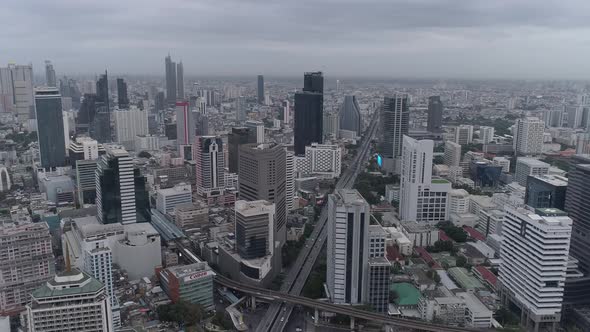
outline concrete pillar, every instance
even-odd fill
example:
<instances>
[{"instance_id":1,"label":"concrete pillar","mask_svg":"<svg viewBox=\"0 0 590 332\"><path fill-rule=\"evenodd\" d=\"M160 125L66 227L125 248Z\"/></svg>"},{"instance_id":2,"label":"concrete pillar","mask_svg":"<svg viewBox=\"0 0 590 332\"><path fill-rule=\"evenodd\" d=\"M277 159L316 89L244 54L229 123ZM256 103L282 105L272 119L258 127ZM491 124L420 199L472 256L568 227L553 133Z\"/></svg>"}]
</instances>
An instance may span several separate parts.
<instances>
[{"instance_id":1,"label":"concrete pillar","mask_svg":"<svg viewBox=\"0 0 590 332\"><path fill-rule=\"evenodd\" d=\"M251 308L252 310L256 310L256 300L255 296L252 296L251 299Z\"/></svg>"},{"instance_id":2,"label":"concrete pillar","mask_svg":"<svg viewBox=\"0 0 590 332\"><path fill-rule=\"evenodd\" d=\"M316 307L314 315L314 324L316 324L316 326L319 322L319 311Z\"/></svg>"},{"instance_id":3,"label":"concrete pillar","mask_svg":"<svg viewBox=\"0 0 590 332\"><path fill-rule=\"evenodd\" d=\"M354 331L355 327L355 318L351 316L350 319L350 327L351 331Z\"/></svg>"}]
</instances>

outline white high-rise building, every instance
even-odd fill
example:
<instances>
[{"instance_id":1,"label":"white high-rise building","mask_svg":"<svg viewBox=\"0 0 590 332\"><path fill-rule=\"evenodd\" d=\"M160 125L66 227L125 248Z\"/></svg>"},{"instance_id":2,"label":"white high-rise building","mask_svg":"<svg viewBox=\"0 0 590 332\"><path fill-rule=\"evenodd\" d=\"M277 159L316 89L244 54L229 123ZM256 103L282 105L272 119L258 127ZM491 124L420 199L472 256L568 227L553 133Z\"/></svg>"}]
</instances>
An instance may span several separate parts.
<instances>
[{"instance_id":1,"label":"white high-rise building","mask_svg":"<svg viewBox=\"0 0 590 332\"><path fill-rule=\"evenodd\" d=\"M446 180L438 178L432 178L432 163L434 142L431 140L416 140L408 136L404 136L402 151L401 169L400 192L400 219L403 221L436 222L447 220L448 214L448 194L451 189L451 183Z\"/></svg>"},{"instance_id":2,"label":"white high-rise building","mask_svg":"<svg viewBox=\"0 0 590 332\"><path fill-rule=\"evenodd\" d=\"M283 121L285 124L286 125L290 123L291 116L290 111L290 104L289 100L284 100L283 103Z\"/></svg>"},{"instance_id":3,"label":"white high-rise building","mask_svg":"<svg viewBox=\"0 0 590 332\"><path fill-rule=\"evenodd\" d=\"M527 181L529 175L535 176L544 175L548 173L550 165L546 163L536 159L532 158L519 157L517 159L515 173L515 180L522 186L526 187Z\"/></svg>"},{"instance_id":4,"label":"white high-rise building","mask_svg":"<svg viewBox=\"0 0 590 332\"><path fill-rule=\"evenodd\" d=\"M368 302L368 278L369 244L368 238L370 219L370 206L357 190L343 189L338 189L328 198L327 273L327 286L332 303L358 304Z\"/></svg>"},{"instance_id":5,"label":"white high-rise building","mask_svg":"<svg viewBox=\"0 0 590 332\"><path fill-rule=\"evenodd\" d=\"M447 141L445 142L444 151L444 157L445 165L449 166L450 167L455 166L459 166L459 164L461 160L461 145L456 143L452 141Z\"/></svg>"},{"instance_id":6,"label":"white high-rise building","mask_svg":"<svg viewBox=\"0 0 590 332\"><path fill-rule=\"evenodd\" d=\"M34 83L32 65L20 65L10 64L5 68L0 68L0 110L4 109L4 112L15 112L18 118L19 123L29 125L29 119L35 119L34 100Z\"/></svg>"},{"instance_id":7,"label":"white high-rise building","mask_svg":"<svg viewBox=\"0 0 590 332\"><path fill-rule=\"evenodd\" d=\"M462 214L469 213L470 199L470 195L466 190L462 189L454 189L449 192L449 214L453 213L458 214Z\"/></svg>"},{"instance_id":8,"label":"white high-rise building","mask_svg":"<svg viewBox=\"0 0 590 332\"><path fill-rule=\"evenodd\" d=\"M473 139L473 126L471 125L461 125L455 128L455 133L454 142L461 145L471 144Z\"/></svg>"},{"instance_id":9,"label":"white high-rise building","mask_svg":"<svg viewBox=\"0 0 590 332\"><path fill-rule=\"evenodd\" d=\"M305 146L305 157L295 157L295 164L296 172L302 175L315 175L327 178L332 178L339 177L341 173L341 161L342 159L340 146L336 145L312 143L311 146Z\"/></svg>"},{"instance_id":10,"label":"white high-rise building","mask_svg":"<svg viewBox=\"0 0 590 332\"><path fill-rule=\"evenodd\" d=\"M524 119L518 119L515 125L513 143L515 155L538 155L542 153L543 145L543 137L545 125L543 121L534 117L528 117Z\"/></svg>"},{"instance_id":11,"label":"white high-rise building","mask_svg":"<svg viewBox=\"0 0 590 332\"><path fill-rule=\"evenodd\" d=\"M562 211L555 209L536 209L537 213L522 209L518 209L507 206L502 228L503 239L501 249L502 261L499 272L499 287L502 301L507 305L509 300L521 308L521 324L528 327L532 325L535 332L549 324L550 330L555 331L557 324L561 318L563 296L569 255L570 241L572 230L572 220Z\"/></svg>"},{"instance_id":12,"label":"white high-rise building","mask_svg":"<svg viewBox=\"0 0 590 332\"><path fill-rule=\"evenodd\" d=\"M510 171L510 161L508 158L504 157L494 157L493 160L493 164L495 165L502 166L502 172L507 173L511 172Z\"/></svg>"},{"instance_id":13,"label":"white high-rise building","mask_svg":"<svg viewBox=\"0 0 590 332\"><path fill-rule=\"evenodd\" d=\"M286 154L286 207L288 211L292 211L294 207L295 185L295 163L294 159L295 157L293 151L288 151L287 149Z\"/></svg>"},{"instance_id":14,"label":"white high-rise building","mask_svg":"<svg viewBox=\"0 0 590 332\"><path fill-rule=\"evenodd\" d=\"M146 135L149 133L148 126L148 112L132 106L129 110L115 110L113 113L113 117L115 125L115 133L118 143L123 145L127 150L134 150L135 140L137 135Z\"/></svg>"},{"instance_id":15,"label":"white high-rise building","mask_svg":"<svg viewBox=\"0 0 590 332\"><path fill-rule=\"evenodd\" d=\"M171 188L161 189L157 190L156 208L163 214L167 214L171 213L176 205L184 203L192 203L192 189L190 184L181 183Z\"/></svg>"},{"instance_id":16,"label":"white high-rise building","mask_svg":"<svg viewBox=\"0 0 590 332\"><path fill-rule=\"evenodd\" d=\"M480 126L479 129L480 130L479 137L483 144L488 144L493 141L494 135L494 127L484 126Z\"/></svg>"},{"instance_id":17,"label":"white high-rise building","mask_svg":"<svg viewBox=\"0 0 590 332\"><path fill-rule=\"evenodd\" d=\"M249 130L251 130L255 131L256 135L256 143L264 143L265 135L265 130L264 125L265 124L260 121L253 120L249 120L245 122L245 127L252 128Z\"/></svg>"}]
</instances>

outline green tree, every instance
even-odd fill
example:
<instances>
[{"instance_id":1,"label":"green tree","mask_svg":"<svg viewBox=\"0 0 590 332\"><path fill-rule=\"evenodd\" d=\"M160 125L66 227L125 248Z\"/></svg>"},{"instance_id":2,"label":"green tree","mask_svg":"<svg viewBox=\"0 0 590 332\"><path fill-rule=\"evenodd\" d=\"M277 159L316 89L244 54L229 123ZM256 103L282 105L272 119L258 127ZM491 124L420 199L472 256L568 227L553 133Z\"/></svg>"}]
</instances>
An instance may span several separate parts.
<instances>
[{"instance_id":1,"label":"green tree","mask_svg":"<svg viewBox=\"0 0 590 332\"><path fill-rule=\"evenodd\" d=\"M467 263L467 259L463 256L457 256L456 261L456 266L459 267L465 267Z\"/></svg>"}]
</instances>

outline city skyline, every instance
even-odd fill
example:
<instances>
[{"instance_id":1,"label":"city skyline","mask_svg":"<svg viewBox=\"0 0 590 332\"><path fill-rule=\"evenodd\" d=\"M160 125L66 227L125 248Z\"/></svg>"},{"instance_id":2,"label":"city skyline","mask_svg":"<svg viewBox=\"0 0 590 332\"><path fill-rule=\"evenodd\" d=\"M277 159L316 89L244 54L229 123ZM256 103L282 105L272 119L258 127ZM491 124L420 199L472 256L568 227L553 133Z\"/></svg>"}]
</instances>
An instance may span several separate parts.
<instances>
[{"instance_id":1,"label":"city skyline","mask_svg":"<svg viewBox=\"0 0 590 332\"><path fill-rule=\"evenodd\" d=\"M140 3L126 2L127 10L113 1L83 4L68 0L47 3L39 2L22 3L11 1L4 4L0 17L10 29L3 29L0 36L10 48L0 56L0 64L24 59L42 72L44 60L51 59L58 73L98 73L106 67L117 73L145 73L160 74L161 56L170 52L184 62L186 75L253 75L257 74L294 76L304 70L321 70L331 74L357 77L521 78L561 78L580 79L588 76L590 68L582 55L590 51L584 37L590 29L583 13L588 12L590 4L580 1L523 1L507 6L504 2L482 3L431 0L418 2L376 0L368 4L358 1L347 1L336 6L328 1L285 3L277 4L265 1L211 3L179 1L165 2L153 0ZM47 34L69 36L63 40L45 38ZM313 57L309 56L309 49L314 49ZM68 20L55 19L67 15ZM102 22L107 16L109 25Z\"/></svg>"}]
</instances>

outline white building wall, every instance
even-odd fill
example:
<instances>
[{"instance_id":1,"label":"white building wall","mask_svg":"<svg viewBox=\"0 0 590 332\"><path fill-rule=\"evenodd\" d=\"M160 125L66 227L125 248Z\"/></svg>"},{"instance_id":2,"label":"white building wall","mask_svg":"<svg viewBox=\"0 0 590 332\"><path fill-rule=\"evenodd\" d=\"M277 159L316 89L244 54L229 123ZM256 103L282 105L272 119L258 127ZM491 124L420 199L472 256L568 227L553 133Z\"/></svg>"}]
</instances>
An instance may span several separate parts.
<instances>
[{"instance_id":1,"label":"white building wall","mask_svg":"<svg viewBox=\"0 0 590 332\"><path fill-rule=\"evenodd\" d=\"M139 109L133 106L130 110L115 110L113 114L115 125L115 131L117 142L125 146L125 148L130 150L134 149L136 136L141 135L146 135L149 133L148 126L148 112Z\"/></svg>"}]
</instances>

